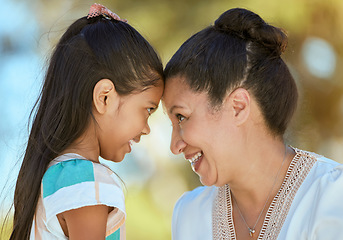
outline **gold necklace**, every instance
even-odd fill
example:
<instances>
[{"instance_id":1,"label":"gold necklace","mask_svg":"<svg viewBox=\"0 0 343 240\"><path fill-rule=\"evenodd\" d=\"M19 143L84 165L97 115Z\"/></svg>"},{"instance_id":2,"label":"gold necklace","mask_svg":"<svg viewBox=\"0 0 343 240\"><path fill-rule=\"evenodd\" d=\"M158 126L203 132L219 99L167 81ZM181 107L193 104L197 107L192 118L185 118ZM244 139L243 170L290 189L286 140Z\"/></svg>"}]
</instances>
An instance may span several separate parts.
<instances>
[{"instance_id":1,"label":"gold necklace","mask_svg":"<svg viewBox=\"0 0 343 240\"><path fill-rule=\"evenodd\" d=\"M231 195L236 205L240 215L243 221L249 232L250 237L253 237L253 235L256 231L255 232L255 228L259 220L262 215L263 211L264 211L268 201L274 188L277 181L277 179L282 168L284 164L286 157L287 150L287 146L285 146L285 151L283 160L281 165L277 173L275 178L271 189L266 200L262 209L253 227L251 228L250 228L245 219L240 209L234 196L231 191Z\"/></svg>"}]
</instances>

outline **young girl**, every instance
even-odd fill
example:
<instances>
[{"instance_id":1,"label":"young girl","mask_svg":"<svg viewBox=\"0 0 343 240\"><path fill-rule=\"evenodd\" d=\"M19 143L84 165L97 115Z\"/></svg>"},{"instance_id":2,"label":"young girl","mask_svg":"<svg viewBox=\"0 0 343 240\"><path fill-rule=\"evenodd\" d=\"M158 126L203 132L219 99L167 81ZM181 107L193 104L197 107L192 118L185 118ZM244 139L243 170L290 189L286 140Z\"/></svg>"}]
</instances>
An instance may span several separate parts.
<instances>
[{"instance_id":1,"label":"young girl","mask_svg":"<svg viewBox=\"0 0 343 240\"><path fill-rule=\"evenodd\" d=\"M150 131L147 121L150 115L156 110L163 91L163 69L160 59L147 41L130 25L102 5L93 4L87 17L80 18L69 27L58 43L52 55L33 122L25 154L16 185L14 200L15 208L13 230L10 239L125 239L124 223L125 219L125 210L123 193L112 171L99 163L99 157L117 162L122 161L126 153L130 153L132 142L139 142L142 135L147 135Z\"/></svg>"}]
</instances>

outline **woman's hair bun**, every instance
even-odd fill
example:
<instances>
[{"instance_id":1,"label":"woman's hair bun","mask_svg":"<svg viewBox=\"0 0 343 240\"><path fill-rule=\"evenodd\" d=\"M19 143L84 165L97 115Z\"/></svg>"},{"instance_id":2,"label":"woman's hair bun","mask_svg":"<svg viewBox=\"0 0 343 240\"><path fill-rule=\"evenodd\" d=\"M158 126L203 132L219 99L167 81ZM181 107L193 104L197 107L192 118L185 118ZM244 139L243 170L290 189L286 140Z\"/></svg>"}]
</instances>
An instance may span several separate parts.
<instances>
[{"instance_id":1,"label":"woman's hair bun","mask_svg":"<svg viewBox=\"0 0 343 240\"><path fill-rule=\"evenodd\" d=\"M215 22L214 28L218 30L226 32L248 41L256 42L262 45L267 48L272 52L280 56L285 50L287 46L288 41L286 33L281 29L268 24L258 15L248 10L240 8L235 8L227 11L222 14Z\"/></svg>"}]
</instances>

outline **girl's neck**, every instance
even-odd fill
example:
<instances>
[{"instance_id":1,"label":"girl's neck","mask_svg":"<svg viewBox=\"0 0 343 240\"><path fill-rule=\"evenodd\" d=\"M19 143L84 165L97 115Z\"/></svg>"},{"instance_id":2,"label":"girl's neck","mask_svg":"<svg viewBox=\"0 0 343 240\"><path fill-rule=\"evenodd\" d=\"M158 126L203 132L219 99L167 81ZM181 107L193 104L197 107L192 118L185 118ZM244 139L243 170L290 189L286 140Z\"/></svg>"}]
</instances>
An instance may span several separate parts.
<instances>
[{"instance_id":1,"label":"girl's neck","mask_svg":"<svg viewBox=\"0 0 343 240\"><path fill-rule=\"evenodd\" d=\"M61 155L70 153L75 154L77 154L83 157L88 160L95 162L99 162L99 155L98 155L94 152L87 150L88 149L75 148L69 147L71 148L68 148L61 153Z\"/></svg>"},{"instance_id":2,"label":"girl's neck","mask_svg":"<svg viewBox=\"0 0 343 240\"><path fill-rule=\"evenodd\" d=\"M99 154L100 156L99 146L94 128L92 126L88 127L86 131L68 147L60 154L73 153L75 153L80 155L89 160L95 162L99 162Z\"/></svg>"}]
</instances>

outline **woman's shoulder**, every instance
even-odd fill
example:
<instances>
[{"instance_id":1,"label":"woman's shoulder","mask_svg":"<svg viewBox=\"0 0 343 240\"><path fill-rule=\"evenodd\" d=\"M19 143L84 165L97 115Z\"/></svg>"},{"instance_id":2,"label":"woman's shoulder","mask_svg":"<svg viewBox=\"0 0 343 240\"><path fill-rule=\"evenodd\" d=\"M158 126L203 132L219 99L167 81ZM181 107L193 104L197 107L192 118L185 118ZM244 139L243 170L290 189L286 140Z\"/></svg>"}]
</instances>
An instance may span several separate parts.
<instances>
[{"instance_id":1,"label":"woman's shoulder","mask_svg":"<svg viewBox=\"0 0 343 240\"><path fill-rule=\"evenodd\" d=\"M314 161L312 166L308 174L301 185L297 193L298 201L302 202L307 201L308 203L306 204L308 208L312 205L313 208L315 208L314 212L327 207L331 208L335 205L341 205L341 198L343 198L343 192L341 191L343 188L343 164L337 162L333 160L318 154L306 151L300 150L296 150L302 154L303 158L310 159ZM306 164L306 161L301 161L305 164ZM303 168L299 168L300 170L305 169ZM341 208L343 211L343 207L338 207Z\"/></svg>"},{"instance_id":2,"label":"woman's shoulder","mask_svg":"<svg viewBox=\"0 0 343 240\"><path fill-rule=\"evenodd\" d=\"M216 190L217 192L217 187L213 186L200 186L190 191L184 193L180 198L177 203L178 204L186 204L190 203L192 204L195 202L201 202L205 201L212 200L215 195Z\"/></svg>"},{"instance_id":3,"label":"woman's shoulder","mask_svg":"<svg viewBox=\"0 0 343 240\"><path fill-rule=\"evenodd\" d=\"M326 186L326 189L330 189L331 187L339 189L343 189L343 164L342 164L330 159L323 156L319 156L318 155L316 164L313 167L313 174L311 175L314 181L318 181L319 183L318 184L322 186Z\"/></svg>"},{"instance_id":4,"label":"woman's shoulder","mask_svg":"<svg viewBox=\"0 0 343 240\"><path fill-rule=\"evenodd\" d=\"M191 213L195 213L201 208L208 207L212 206L212 204L218 188L214 186L200 186L191 191L186 192L180 197L175 206L174 210L174 214L177 214L179 212L187 214L187 212Z\"/></svg>"},{"instance_id":5,"label":"woman's shoulder","mask_svg":"<svg viewBox=\"0 0 343 240\"><path fill-rule=\"evenodd\" d=\"M300 154L306 158L312 159L315 161L314 162L313 166L309 175L310 178L317 179L336 177L338 177L338 175L342 175L340 176L343 177L342 173L343 171L343 164L342 164L324 156L313 152L297 149L295 147L295 151Z\"/></svg>"},{"instance_id":6,"label":"woman's shoulder","mask_svg":"<svg viewBox=\"0 0 343 240\"><path fill-rule=\"evenodd\" d=\"M205 186L201 186L191 191L184 193L180 198L176 204L174 209L172 223L172 233L173 239L211 239L212 235L212 211L213 201L218 190L218 188L214 186L209 187Z\"/></svg>"},{"instance_id":7,"label":"woman's shoulder","mask_svg":"<svg viewBox=\"0 0 343 240\"><path fill-rule=\"evenodd\" d=\"M343 165L337 162L318 154L312 152L296 149L295 150L297 154L295 158L297 160L292 162L295 166L292 167L291 177L292 181L288 180L287 187L294 190L292 190L295 197L292 204L293 211L297 209L304 213L306 208L310 215L322 210L323 209L335 207L343 209L341 206L341 198L343 198L343 193L341 190L343 187Z\"/></svg>"},{"instance_id":8,"label":"woman's shoulder","mask_svg":"<svg viewBox=\"0 0 343 240\"><path fill-rule=\"evenodd\" d=\"M297 150L303 158L301 162L306 166L307 160L313 160L313 165L296 194L289 212L281 234L287 234L291 236L300 236L301 234L305 234L309 236L317 236L318 239L343 239L343 236L341 232L343 225L343 206L340 201L343 197L343 165L330 159L315 153L301 150ZM299 167L300 171L304 169Z\"/></svg>"}]
</instances>

